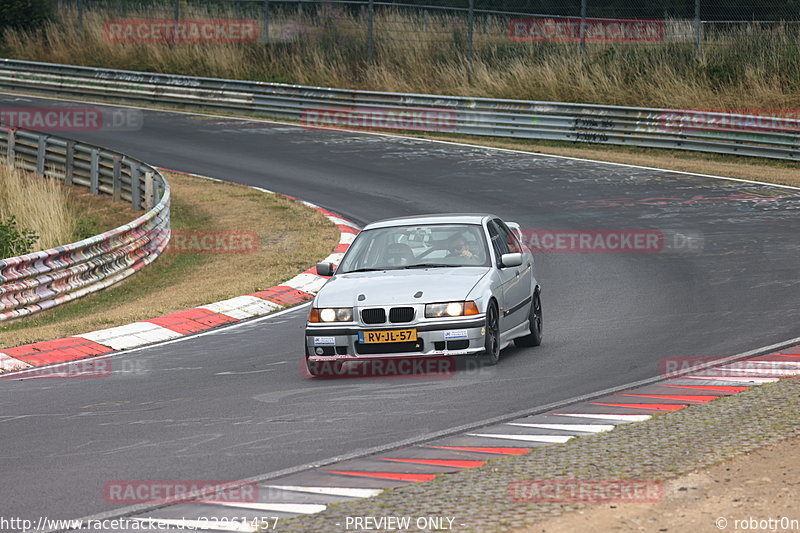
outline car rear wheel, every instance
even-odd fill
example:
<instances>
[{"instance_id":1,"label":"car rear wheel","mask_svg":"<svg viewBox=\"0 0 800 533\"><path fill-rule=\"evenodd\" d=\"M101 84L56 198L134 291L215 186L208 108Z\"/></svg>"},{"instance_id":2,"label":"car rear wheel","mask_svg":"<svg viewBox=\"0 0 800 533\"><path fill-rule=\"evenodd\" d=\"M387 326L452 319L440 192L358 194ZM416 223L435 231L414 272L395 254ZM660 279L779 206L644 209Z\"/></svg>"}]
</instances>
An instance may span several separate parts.
<instances>
[{"instance_id":1,"label":"car rear wheel","mask_svg":"<svg viewBox=\"0 0 800 533\"><path fill-rule=\"evenodd\" d=\"M543 323L542 307L540 295L538 291L533 294L532 302L529 313L529 326L531 334L515 339L515 344L519 347L529 347L538 346L542 343Z\"/></svg>"},{"instance_id":2,"label":"car rear wheel","mask_svg":"<svg viewBox=\"0 0 800 533\"><path fill-rule=\"evenodd\" d=\"M499 314L496 302L492 301L489 305L486 313L485 334L485 350L480 359L486 364L491 365L495 365L499 362L500 354L499 329Z\"/></svg>"}]
</instances>

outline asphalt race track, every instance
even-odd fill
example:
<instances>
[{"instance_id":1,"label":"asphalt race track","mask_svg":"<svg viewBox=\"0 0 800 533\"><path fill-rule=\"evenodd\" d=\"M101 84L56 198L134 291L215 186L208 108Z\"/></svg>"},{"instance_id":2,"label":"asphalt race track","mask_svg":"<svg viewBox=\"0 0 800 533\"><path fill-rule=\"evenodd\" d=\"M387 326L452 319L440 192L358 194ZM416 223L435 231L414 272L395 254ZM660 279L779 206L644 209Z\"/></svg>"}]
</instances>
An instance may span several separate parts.
<instances>
[{"instance_id":1,"label":"asphalt race track","mask_svg":"<svg viewBox=\"0 0 800 533\"><path fill-rule=\"evenodd\" d=\"M1 379L0 389L0 505L3 516L75 518L113 509L103 496L103 485L112 480L236 480L292 467L582 395L657 375L665 358L727 356L796 337L800 296L800 191L646 169L365 134L306 129L296 126L146 111L143 130L58 133L119 150L159 166L260 186L306 199L363 224L381 218L431 212L491 212L531 229L667 230L697 237L690 247L653 253L550 253L536 256L536 274L543 286L545 342L539 349L506 349L498 367L465 371L449 379L362 379L310 380L300 373L306 306L276 317L114 357L114 374L106 379ZM1 94L2 107L73 104Z\"/></svg>"}]
</instances>

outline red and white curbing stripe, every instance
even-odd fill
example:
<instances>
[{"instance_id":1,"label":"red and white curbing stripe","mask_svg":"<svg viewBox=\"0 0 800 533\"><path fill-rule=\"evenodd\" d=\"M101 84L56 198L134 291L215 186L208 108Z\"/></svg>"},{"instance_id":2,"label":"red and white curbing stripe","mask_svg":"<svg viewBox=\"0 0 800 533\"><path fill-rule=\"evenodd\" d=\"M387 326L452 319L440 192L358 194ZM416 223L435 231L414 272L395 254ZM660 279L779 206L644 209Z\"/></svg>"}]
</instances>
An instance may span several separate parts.
<instances>
[{"instance_id":1,"label":"red and white curbing stripe","mask_svg":"<svg viewBox=\"0 0 800 533\"><path fill-rule=\"evenodd\" d=\"M310 300L328 279L317 275L314 266L279 285L247 295L240 296L147 320L50 341L46 341L5 349L0 354L0 374L76 360L134 348L207 330L218 326L268 314ZM340 230L340 242L330 255L323 260L338 264L360 229L357 225L337 215L314 204L284 194L320 212ZM214 181L222 181L216 179L189 173L170 171ZM249 187L271 194L280 194L258 187Z\"/></svg>"}]
</instances>

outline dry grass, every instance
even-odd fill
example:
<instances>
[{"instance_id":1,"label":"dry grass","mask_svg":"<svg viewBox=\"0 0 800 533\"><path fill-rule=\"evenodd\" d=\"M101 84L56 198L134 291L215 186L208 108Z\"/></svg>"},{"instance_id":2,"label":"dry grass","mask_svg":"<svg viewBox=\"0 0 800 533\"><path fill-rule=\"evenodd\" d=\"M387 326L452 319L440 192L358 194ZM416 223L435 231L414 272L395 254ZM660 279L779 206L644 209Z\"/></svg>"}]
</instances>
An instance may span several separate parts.
<instances>
[{"instance_id":1,"label":"dry grass","mask_svg":"<svg viewBox=\"0 0 800 533\"><path fill-rule=\"evenodd\" d=\"M254 231L258 233L260 245L252 254L202 254L168 253L121 284L58 308L25 319L0 328L0 348L13 346L72 335L146 319L249 293L275 285L310 267L335 249L339 232L324 216L296 201L277 195L266 194L243 186L214 182L168 172L167 176L172 188L172 229L182 231L222 230L227 231Z\"/></svg>"},{"instance_id":2,"label":"dry grass","mask_svg":"<svg viewBox=\"0 0 800 533\"><path fill-rule=\"evenodd\" d=\"M0 162L0 220L15 215L19 228L32 230L40 237L33 252L73 242L80 211L70 200L70 191L57 180L43 178L32 173L17 169Z\"/></svg>"},{"instance_id":3,"label":"dry grass","mask_svg":"<svg viewBox=\"0 0 800 533\"><path fill-rule=\"evenodd\" d=\"M663 43L612 45L592 44L584 55L576 45L552 43L514 43L507 37L507 18L479 19L475 31L475 62L473 78L469 81L464 56L466 33L464 22L442 15L425 16L386 8L376 11L376 63L366 63L366 20L360 12L324 4L299 16L293 8L271 7L270 32L274 42L267 46L257 43L233 44L159 44L111 43L104 37L103 24L121 14L99 10L86 12L83 32L78 29L75 12L67 8L61 10L61 19L39 32L6 31L0 51L12 57L55 62L84 64L129 69L367 89L646 106L705 108L790 108L800 106L800 42L795 31L788 27L760 28L753 26L708 35L700 58L695 57L690 32L685 28ZM183 18L237 17L233 9L213 9L190 5L183 14ZM171 8L125 13L130 18L171 18ZM682 21L671 21L668 26L680 28ZM257 9L241 16L258 17Z\"/></svg>"}]
</instances>

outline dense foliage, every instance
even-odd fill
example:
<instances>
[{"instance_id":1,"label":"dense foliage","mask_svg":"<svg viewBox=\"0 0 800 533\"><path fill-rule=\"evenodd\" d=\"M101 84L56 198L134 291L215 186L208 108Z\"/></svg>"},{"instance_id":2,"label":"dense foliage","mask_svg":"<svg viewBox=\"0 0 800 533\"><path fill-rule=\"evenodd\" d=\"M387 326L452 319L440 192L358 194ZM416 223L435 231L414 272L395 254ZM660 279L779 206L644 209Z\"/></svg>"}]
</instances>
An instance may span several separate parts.
<instances>
[{"instance_id":1,"label":"dense foliage","mask_svg":"<svg viewBox=\"0 0 800 533\"><path fill-rule=\"evenodd\" d=\"M16 219L13 215L4 220L0 220L0 258L8 258L26 254L32 251L39 237L33 231L18 227Z\"/></svg>"},{"instance_id":2,"label":"dense foliage","mask_svg":"<svg viewBox=\"0 0 800 533\"><path fill-rule=\"evenodd\" d=\"M40 27L48 20L52 18L54 14L54 0L2 0L0 3L0 31L6 28L27 29L32 29Z\"/></svg>"}]
</instances>

